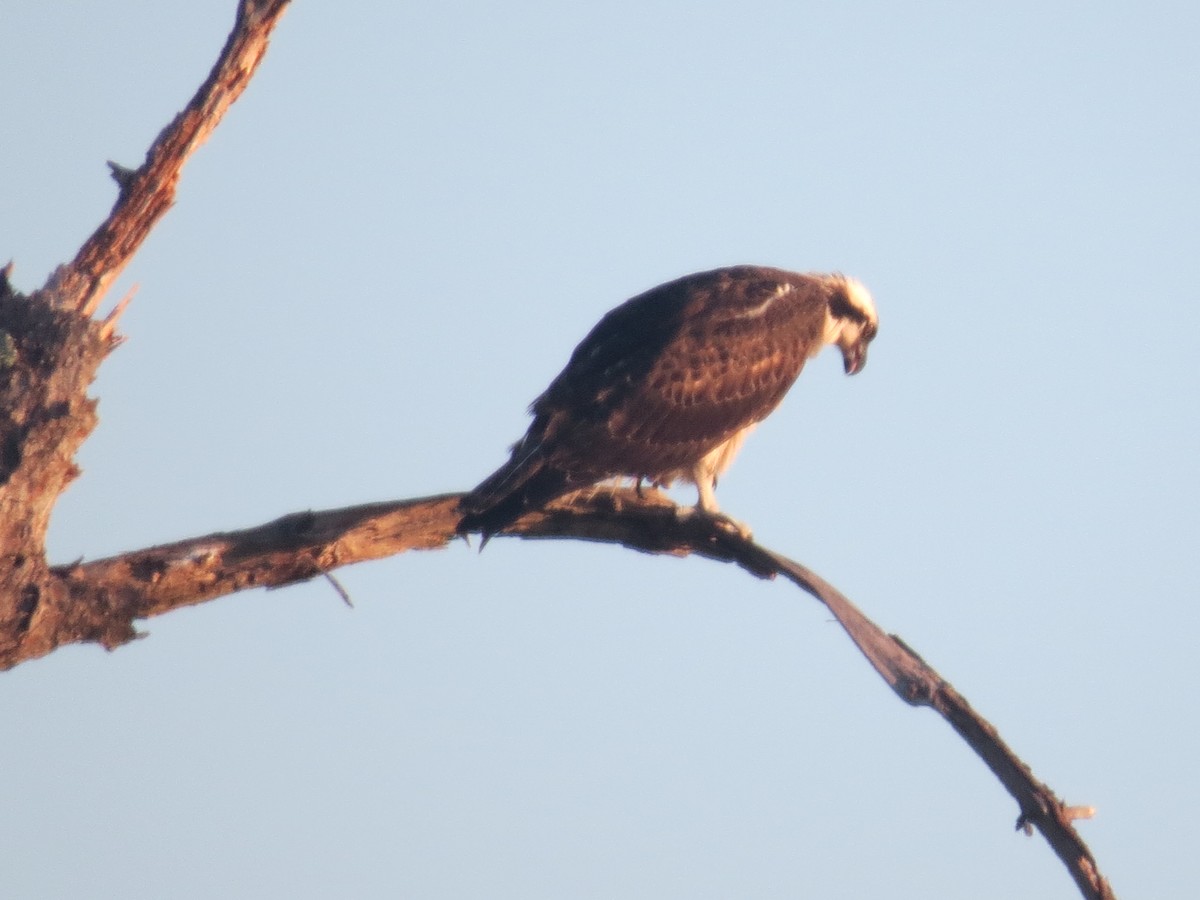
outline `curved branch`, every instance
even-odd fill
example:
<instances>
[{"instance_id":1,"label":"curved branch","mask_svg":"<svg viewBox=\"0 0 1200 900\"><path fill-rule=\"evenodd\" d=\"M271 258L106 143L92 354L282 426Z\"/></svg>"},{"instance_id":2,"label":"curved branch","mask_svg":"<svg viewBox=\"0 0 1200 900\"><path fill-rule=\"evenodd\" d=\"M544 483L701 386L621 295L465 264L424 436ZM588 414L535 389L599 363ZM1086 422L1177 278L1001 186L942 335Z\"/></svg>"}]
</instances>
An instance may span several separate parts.
<instances>
[{"instance_id":1,"label":"curved branch","mask_svg":"<svg viewBox=\"0 0 1200 900\"><path fill-rule=\"evenodd\" d=\"M441 549L456 538L459 494L444 495L289 515L255 528L213 534L53 570L74 600L67 616L39 620L31 631L45 652L62 643L90 640L114 647L137 636L134 621L252 587L278 587L319 576L341 566L413 550ZM578 493L522 518L505 533L526 538L568 538L615 543L646 553L698 556L733 563L759 578L783 576L824 603L883 679L907 704L935 709L990 768L1019 805L1018 828L1040 830L1070 872L1085 897L1106 900L1115 896L1071 822L1088 814L1059 800L1005 744L993 726L980 716L958 692L900 639L883 631L831 585L805 567L722 526L721 522L698 516L680 517L674 504L661 493L606 488ZM11 666L30 656L0 656L0 665Z\"/></svg>"}]
</instances>

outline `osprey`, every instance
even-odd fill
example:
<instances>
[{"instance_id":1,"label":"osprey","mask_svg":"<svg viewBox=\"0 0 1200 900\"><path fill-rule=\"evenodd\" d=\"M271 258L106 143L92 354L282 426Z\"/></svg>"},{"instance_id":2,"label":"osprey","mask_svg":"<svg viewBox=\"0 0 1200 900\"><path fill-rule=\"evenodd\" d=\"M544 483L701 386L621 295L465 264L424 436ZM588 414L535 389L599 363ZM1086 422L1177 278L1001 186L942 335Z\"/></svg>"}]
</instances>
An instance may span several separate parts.
<instances>
[{"instance_id":1,"label":"osprey","mask_svg":"<svg viewBox=\"0 0 1200 900\"><path fill-rule=\"evenodd\" d=\"M719 516L713 489L750 430L776 408L809 359L830 343L842 351L845 372L851 376L864 368L868 345L877 333L877 314L870 294L859 281L839 274L800 274L774 268L737 266L689 275L651 289L608 312L577 347L564 369L529 409L534 419L527 432L511 449L511 458L461 500L459 532L481 531L484 541L526 513L564 494L618 476L668 486L679 478L696 484L699 494L696 512Z\"/></svg>"}]
</instances>

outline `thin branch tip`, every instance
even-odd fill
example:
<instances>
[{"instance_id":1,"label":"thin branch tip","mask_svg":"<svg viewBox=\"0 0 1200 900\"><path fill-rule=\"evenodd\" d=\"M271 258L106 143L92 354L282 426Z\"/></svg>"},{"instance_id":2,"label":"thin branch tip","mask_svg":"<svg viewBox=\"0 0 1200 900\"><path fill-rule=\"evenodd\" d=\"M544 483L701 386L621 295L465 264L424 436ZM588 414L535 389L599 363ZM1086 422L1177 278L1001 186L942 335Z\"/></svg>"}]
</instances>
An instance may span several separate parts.
<instances>
[{"instance_id":1,"label":"thin branch tip","mask_svg":"<svg viewBox=\"0 0 1200 900\"><path fill-rule=\"evenodd\" d=\"M139 170L131 169L109 159L106 163L110 171L110 175L117 184L121 194L124 194L130 187L138 174Z\"/></svg>"},{"instance_id":2,"label":"thin branch tip","mask_svg":"<svg viewBox=\"0 0 1200 900\"><path fill-rule=\"evenodd\" d=\"M102 339L110 342L119 339L114 337L114 332L120 318L140 288L140 284L135 283L120 301L115 305L102 322L100 328L100 335Z\"/></svg>"},{"instance_id":3,"label":"thin branch tip","mask_svg":"<svg viewBox=\"0 0 1200 900\"><path fill-rule=\"evenodd\" d=\"M351 596L347 590L343 585L332 573L328 571L324 573L324 578L328 581L340 598L348 608L353 609L354 605Z\"/></svg>"}]
</instances>

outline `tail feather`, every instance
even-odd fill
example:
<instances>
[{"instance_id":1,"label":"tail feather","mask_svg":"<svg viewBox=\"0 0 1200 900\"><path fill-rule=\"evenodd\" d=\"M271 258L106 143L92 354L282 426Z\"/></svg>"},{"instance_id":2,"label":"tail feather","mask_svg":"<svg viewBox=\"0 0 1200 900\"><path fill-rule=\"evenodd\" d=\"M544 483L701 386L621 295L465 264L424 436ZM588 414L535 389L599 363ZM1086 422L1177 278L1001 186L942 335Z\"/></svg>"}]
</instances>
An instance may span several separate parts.
<instances>
[{"instance_id":1,"label":"tail feather","mask_svg":"<svg viewBox=\"0 0 1200 900\"><path fill-rule=\"evenodd\" d=\"M507 527L527 512L541 507L575 487L568 473L549 464L539 449L523 454L515 451L512 459L490 476L459 502L463 514L457 526L458 533L481 532L483 545L495 534Z\"/></svg>"}]
</instances>

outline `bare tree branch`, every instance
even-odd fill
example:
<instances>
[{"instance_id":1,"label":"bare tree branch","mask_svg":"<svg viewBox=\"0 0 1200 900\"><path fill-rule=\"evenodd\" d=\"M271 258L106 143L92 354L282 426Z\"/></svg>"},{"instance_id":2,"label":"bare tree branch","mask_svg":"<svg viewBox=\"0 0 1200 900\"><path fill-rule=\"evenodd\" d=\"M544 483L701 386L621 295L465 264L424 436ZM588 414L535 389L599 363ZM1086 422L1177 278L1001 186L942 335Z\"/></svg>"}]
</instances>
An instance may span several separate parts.
<instances>
[{"instance_id":1,"label":"bare tree branch","mask_svg":"<svg viewBox=\"0 0 1200 900\"><path fill-rule=\"evenodd\" d=\"M459 493L432 497L289 515L256 528L215 534L53 570L65 582L74 601L71 617L38 623L53 632L40 635L38 646L51 647L73 640L100 640L110 647L135 637L134 621L250 587L277 587L313 578L340 566L408 551L443 548L456 537ZM825 604L882 678L907 704L934 708L990 768L1019 805L1018 828L1038 828L1067 867L1085 897L1106 900L1115 896L1072 824L1081 808L1064 805L1029 769L958 692L900 639L883 631L831 585L805 567L701 516L680 517L672 501L657 492L616 489L582 492L522 518L507 532L527 538L569 538L614 543L647 553L697 556L734 563L759 578L782 575ZM21 660L0 656L0 664L8 666Z\"/></svg>"},{"instance_id":2,"label":"bare tree branch","mask_svg":"<svg viewBox=\"0 0 1200 900\"><path fill-rule=\"evenodd\" d=\"M189 103L158 136L140 167L132 171L110 161L109 166L120 192L111 214L82 246L73 261L57 270L49 285L52 302L61 307L74 309L89 317L163 214L173 205L177 184L184 164L219 124L228 108L241 96L266 52L271 32L290 0L240 0L235 26L210 74Z\"/></svg>"},{"instance_id":3,"label":"bare tree branch","mask_svg":"<svg viewBox=\"0 0 1200 900\"><path fill-rule=\"evenodd\" d=\"M40 655L58 645L42 636L60 633L56 623L75 620L83 629L77 639L111 641L117 636L89 626L63 580L50 572L45 556L45 538L52 508L69 482L78 475L74 455L96 424L95 403L86 393L101 363L119 342L114 328L122 303L102 322L92 318L106 292L172 202L183 165L242 92L264 55L270 34L288 0L241 0L235 25L215 66L190 103L158 136L141 167L131 170L109 163L120 193L108 217L83 245L72 262L59 267L43 288L26 297L12 289L7 270L0 274L0 659L15 660Z\"/></svg>"}]
</instances>

